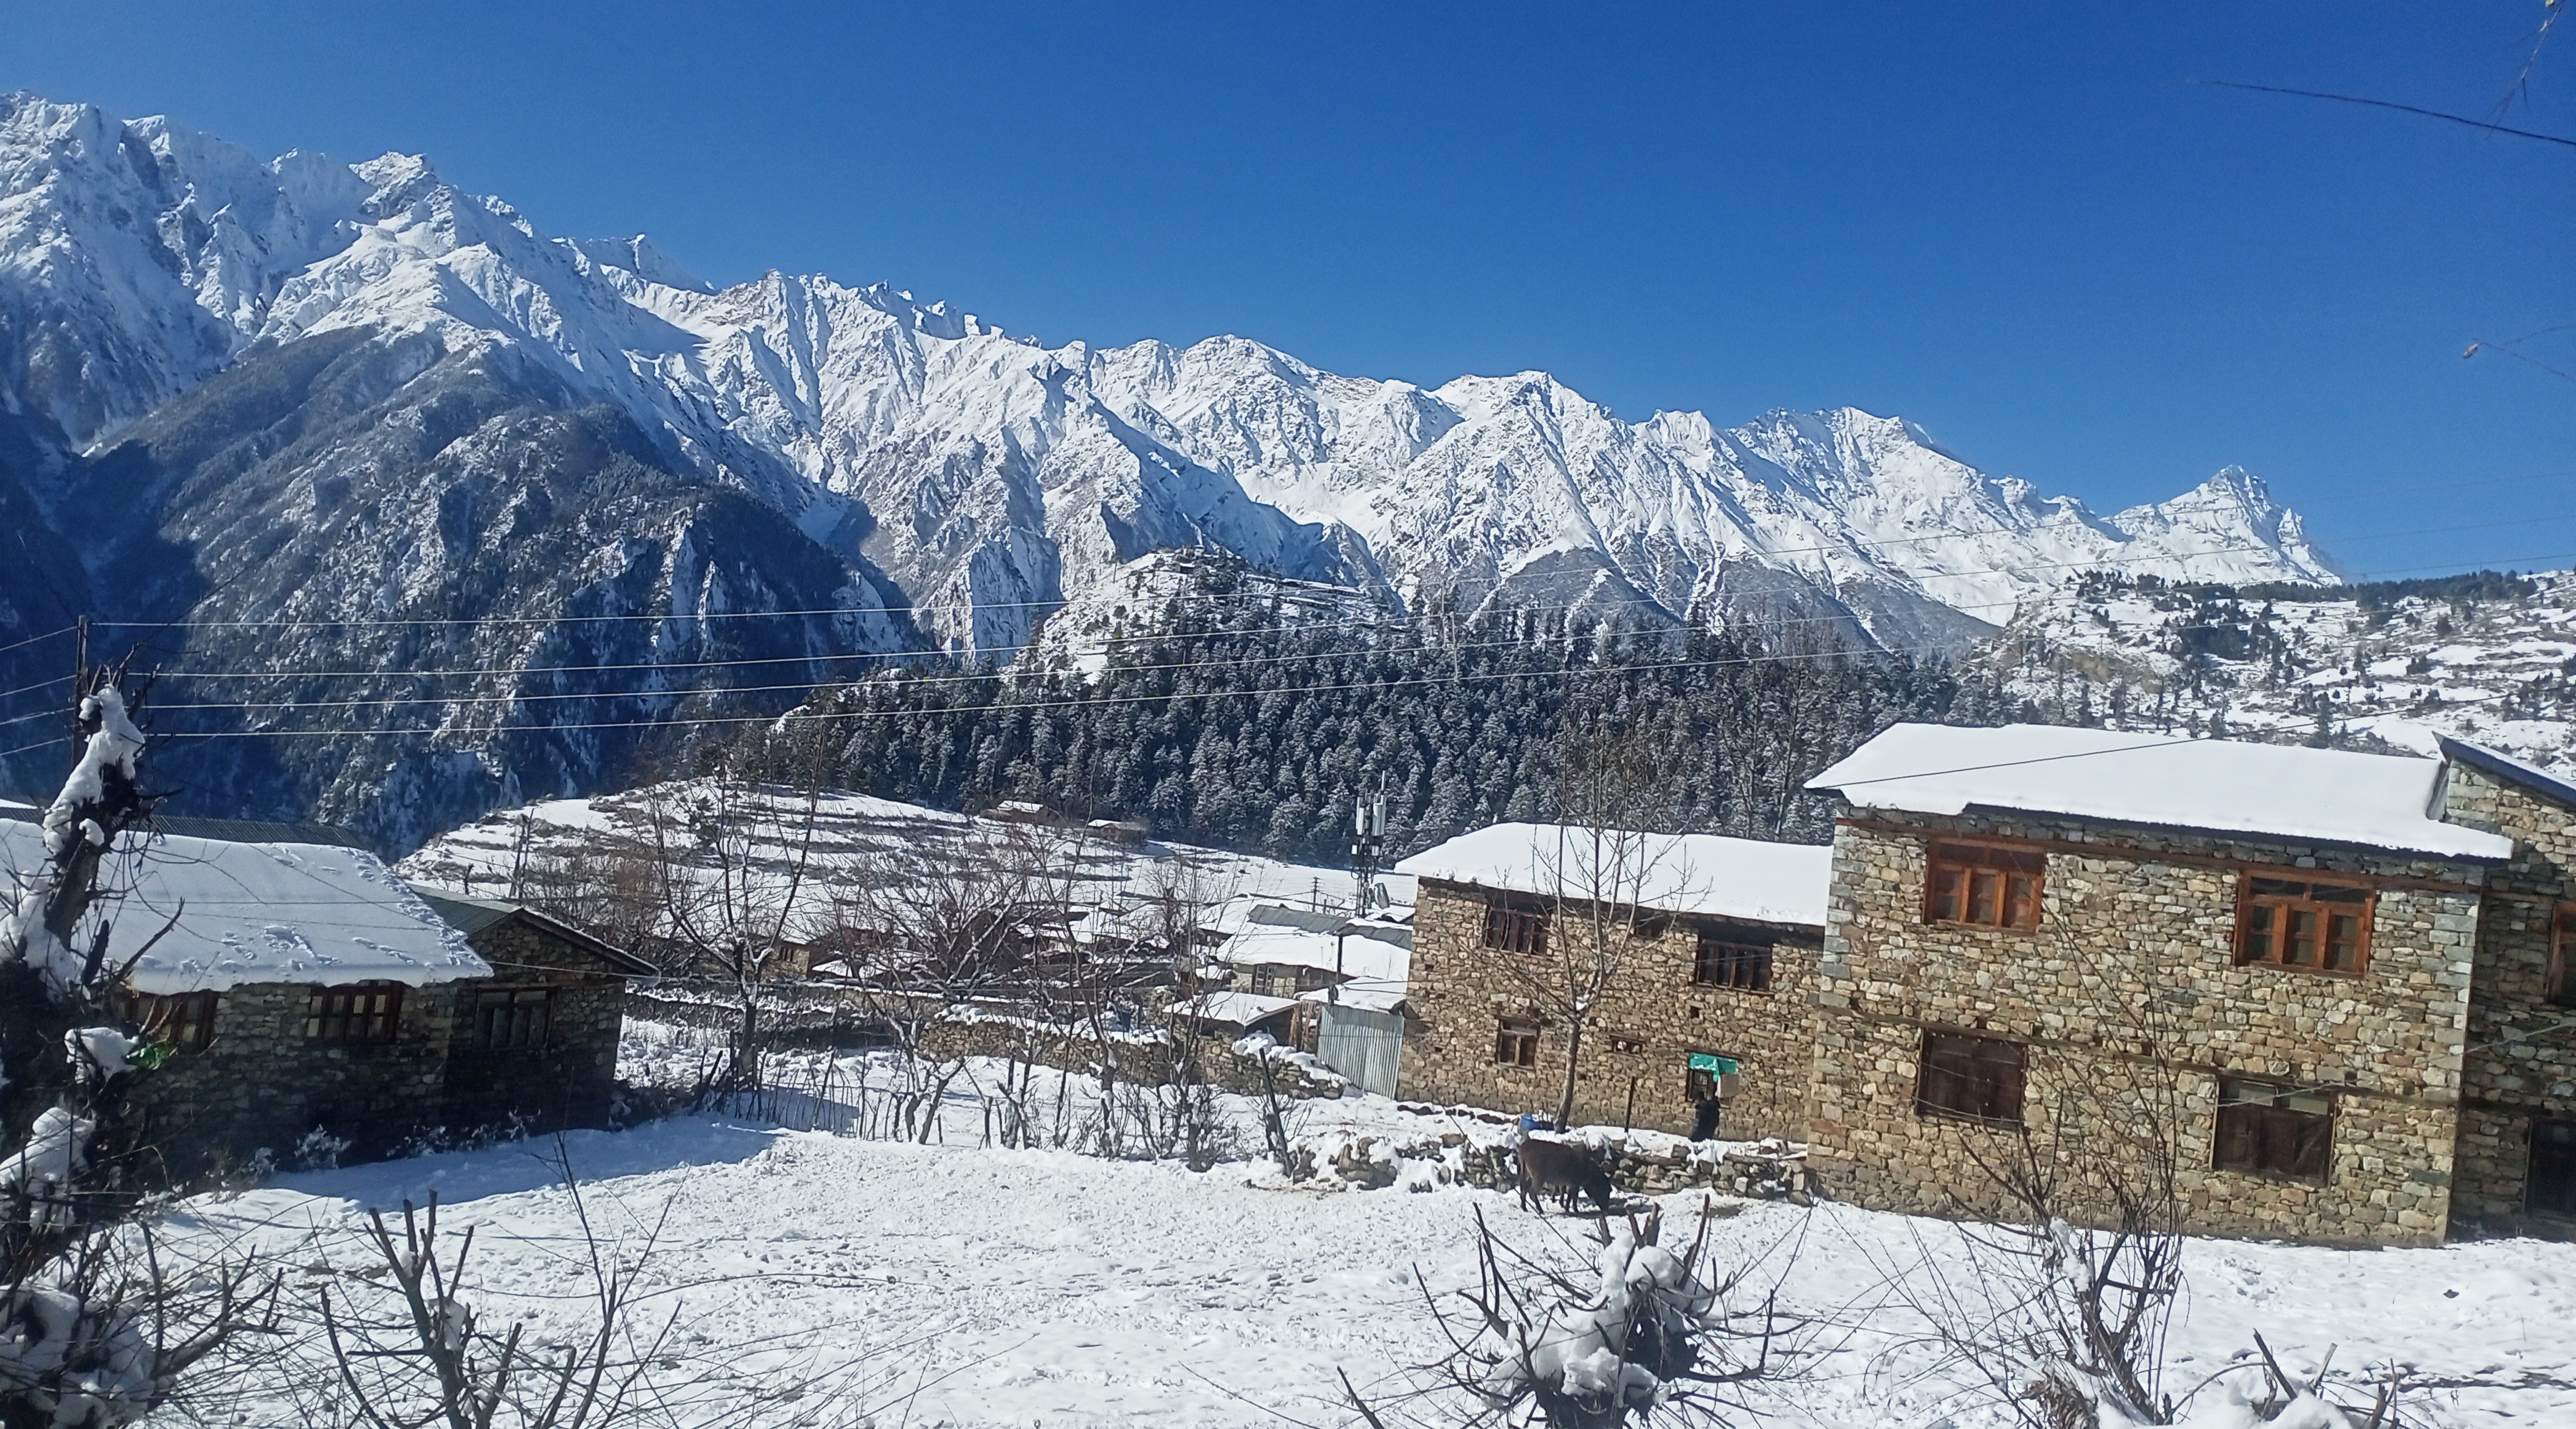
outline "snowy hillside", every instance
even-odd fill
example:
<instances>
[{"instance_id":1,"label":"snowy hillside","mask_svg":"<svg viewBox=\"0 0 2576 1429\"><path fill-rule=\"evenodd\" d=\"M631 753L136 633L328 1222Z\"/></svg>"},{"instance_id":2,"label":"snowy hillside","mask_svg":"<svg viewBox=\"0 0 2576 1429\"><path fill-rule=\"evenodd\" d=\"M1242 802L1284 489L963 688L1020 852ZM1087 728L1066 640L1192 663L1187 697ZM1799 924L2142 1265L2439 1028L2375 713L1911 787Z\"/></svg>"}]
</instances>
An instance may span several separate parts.
<instances>
[{"instance_id":1,"label":"snowy hillside","mask_svg":"<svg viewBox=\"0 0 2576 1429\"><path fill-rule=\"evenodd\" d=\"M795 889L790 921L806 937L823 930L844 911L854 885L932 869L1043 864L1043 878L1069 905L1103 920L1170 891L1207 906L1241 894L1329 909L1349 909L1357 896L1350 872L1165 842L1121 843L1088 828L979 818L838 791L812 797L770 787L731 787L719 805L707 780L653 785L597 798L551 800L491 814L432 840L396 867L404 878L471 891L543 898L549 882L584 866L591 875L622 855L667 856L704 867L710 827L720 825L737 854L737 877L765 898ZM1397 905L1411 905L1414 879L1383 873L1377 883ZM795 879L769 874L797 863Z\"/></svg>"},{"instance_id":2,"label":"snowy hillside","mask_svg":"<svg viewBox=\"0 0 2576 1429\"><path fill-rule=\"evenodd\" d=\"M2094 578L2020 614L1994 645L1991 659L2015 694L2073 716L2127 728L2208 730L2213 720L2236 733L2391 745L2428 753L2436 733L2465 738L2559 771L2576 770L2576 572L2560 571L2511 581L2490 577L2408 583L2421 591L2364 586L2330 599L2265 599L2223 590L2181 590Z\"/></svg>"},{"instance_id":3,"label":"snowy hillside","mask_svg":"<svg viewBox=\"0 0 2576 1429\"><path fill-rule=\"evenodd\" d=\"M1050 348L906 292L779 274L714 292L641 240L563 241L541 234L505 202L463 194L416 155L345 165L298 153L268 162L162 119L127 122L21 95L0 107L0 312L31 345L0 355L7 406L83 451L111 446L134 421L251 348L358 330L385 344L426 336L442 351L515 354L582 400L615 404L683 456L756 492L818 538L854 532L942 639L986 650L1016 649L1052 605L1153 550L1212 544L1280 575L1442 600L1614 601L1649 617L1784 603L1844 616L1883 638L1960 635L2092 563L2207 579L2332 579L2333 567L2254 477L2232 468L2173 501L2103 516L1958 461L1909 423L1845 408L1723 427L1697 412L1626 422L1541 372L1457 379L1437 387L1332 375L1246 338Z\"/></svg>"}]
</instances>

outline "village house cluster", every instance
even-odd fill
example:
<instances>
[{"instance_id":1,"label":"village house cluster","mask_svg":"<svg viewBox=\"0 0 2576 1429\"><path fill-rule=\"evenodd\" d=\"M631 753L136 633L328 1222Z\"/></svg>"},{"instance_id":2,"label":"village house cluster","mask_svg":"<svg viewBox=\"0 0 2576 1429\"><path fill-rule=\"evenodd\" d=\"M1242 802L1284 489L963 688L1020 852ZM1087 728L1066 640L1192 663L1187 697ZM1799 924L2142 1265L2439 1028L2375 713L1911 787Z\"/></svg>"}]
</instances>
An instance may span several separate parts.
<instances>
[{"instance_id":1,"label":"village house cluster","mask_svg":"<svg viewBox=\"0 0 2576 1429\"><path fill-rule=\"evenodd\" d=\"M1498 825L1437 846L1397 865L1419 880L1403 1038L1401 1095L1512 1110L1553 1109L1576 1037L1576 1120L1804 1141L1824 1193L1876 1208L1952 1215L1994 1210L2011 1166L2046 1163L2094 1192L2153 1183L2189 1231L2362 1244L2423 1244L2471 1232L2576 1232L2576 786L2459 740L2424 759L2057 727L1954 728L1898 724L1811 783L1844 802L1830 850L1707 837L1652 838L1537 825ZM1590 977L1599 985L1576 1009L1564 990Z\"/></svg>"},{"instance_id":2,"label":"village house cluster","mask_svg":"<svg viewBox=\"0 0 2576 1429\"><path fill-rule=\"evenodd\" d=\"M1355 917L1310 898L1242 893L1201 909L1177 960L1117 854L1082 879L1127 901L1015 910L1009 946L1034 966L1131 961L1170 1025L1204 1036L1224 1067L1276 1043L1330 1087L1711 1138L1797 1142L1822 1193L1873 1208L1967 1216L2002 1210L2015 1165L2045 1166L2077 1201L2149 1185L2189 1231L2359 1244L2423 1244L2466 1233L2576 1234L2576 785L2473 744L2446 739L2435 757L2401 757L2064 727L1960 728L1897 724L1811 782L1841 802L1830 847L1516 822L1475 830L1398 863L1395 906ZM406 882L336 830L162 819L141 851L102 956L124 972L130 1014L170 1055L144 1087L155 1150L181 1179L268 1154L381 1154L434 1134L604 1124L629 983L655 966L531 905ZM861 977L854 947L821 938L778 969L828 1012ZM33 809L0 805L0 855L21 868L40 854ZM964 1008L1001 1028L1012 1005Z\"/></svg>"}]
</instances>

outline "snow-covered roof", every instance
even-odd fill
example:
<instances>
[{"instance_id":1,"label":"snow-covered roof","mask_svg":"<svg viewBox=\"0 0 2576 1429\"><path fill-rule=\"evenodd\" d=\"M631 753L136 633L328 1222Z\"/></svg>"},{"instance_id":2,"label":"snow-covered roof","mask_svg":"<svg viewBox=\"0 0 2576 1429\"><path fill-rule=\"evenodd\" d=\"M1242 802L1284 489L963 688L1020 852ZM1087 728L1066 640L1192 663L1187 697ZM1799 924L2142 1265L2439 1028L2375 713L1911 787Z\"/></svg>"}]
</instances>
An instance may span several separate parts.
<instances>
[{"instance_id":1,"label":"snow-covered roof","mask_svg":"<svg viewBox=\"0 0 2576 1429\"><path fill-rule=\"evenodd\" d=\"M1196 999L1173 1004L1171 1012L1247 1028L1293 1009L1297 1001L1292 998L1226 990L1208 993Z\"/></svg>"},{"instance_id":2,"label":"snow-covered roof","mask_svg":"<svg viewBox=\"0 0 2576 1429\"><path fill-rule=\"evenodd\" d=\"M1392 1012L1406 1002L1408 988L1403 982L1390 983L1360 979L1329 988L1313 990L1299 995L1298 1001L1318 1004L1331 1003L1372 1012Z\"/></svg>"},{"instance_id":3,"label":"snow-covered roof","mask_svg":"<svg viewBox=\"0 0 2576 1429\"><path fill-rule=\"evenodd\" d=\"M1711 835L1621 834L1605 844L1591 830L1546 824L1505 823L1468 833L1402 860L1396 871L1418 877L1514 892L1579 899L1605 898L1658 911L1817 927L1825 925L1831 856L1828 846L1778 843Z\"/></svg>"},{"instance_id":4,"label":"snow-covered roof","mask_svg":"<svg viewBox=\"0 0 2576 1429\"><path fill-rule=\"evenodd\" d=\"M1349 978L1385 981L1401 986L1409 974L1410 950L1398 943L1368 935L1364 928L1355 928L1348 936L1276 925L1250 924L1213 952L1214 958L1227 964L1246 967L1273 965L1338 970Z\"/></svg>"},{"instance_id":5,"label":"snow-covered roof","mask_svg":"<svg viewBox=\"0 0 2576 1429\"><path fill-rule=\"evenodd\" d=\"M2510 839L2441 822L2432 813L2442 766L2437 760L2083 728L2019 725L1980 729L1901 722L1809 782L1809 789L1836 791L1856 806L1953 816L1975 807L2300 840L2314 840L2478 860L2509 858Z\"/></svg>"},{"instance_id":6,"label":"snow-covered roof","mask_svg":"<svg viewBox=\"0 0 2576 1429\"><path fill-rule=\"evenodd\" d=\"M339 846L160 835L110 859L106 877L110 887L132 885L115 906L105 963L121 967L167 924L171 926L134 964L129 981L138 992L162 995L266 983L341 985L369 980L421 985L490 975L491 970L456 930L413 893L371 852ZM32 824L0 819L0 862L21 879L43 856L42 829Z\"/></svg>"},{"instance_id":7,"label":"snow-covered roof","mask_svg":"<svg viewBox=\"0 0 2576 1429\"><path fill-rule=\"evenodd\" d=\"M1207 931L1231 936L1252 925L1274 925L1318 931L1329 930L1348 920L1348 912L1321 909L1283 901L1278 897L1244 893L1228 897L1207 911L1200 920L1200 927Z\"/></svg>"}]
</instances>

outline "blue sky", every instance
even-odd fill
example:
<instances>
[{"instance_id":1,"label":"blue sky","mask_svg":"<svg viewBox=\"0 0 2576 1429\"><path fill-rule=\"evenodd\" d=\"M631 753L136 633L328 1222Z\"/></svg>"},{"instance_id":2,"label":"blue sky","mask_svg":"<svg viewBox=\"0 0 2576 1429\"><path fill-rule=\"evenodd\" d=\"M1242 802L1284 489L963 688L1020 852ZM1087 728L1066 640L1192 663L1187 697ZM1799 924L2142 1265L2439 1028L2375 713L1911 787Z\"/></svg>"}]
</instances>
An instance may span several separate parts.
<instances>
[{"instance_id":1,"label":"blue sky","mask_svg":"<svg viewBox=\"0 0 2576 1429\"><path fill-rule=\"evenodd\" d=\"M2169 495L2231 461L2264 473L2346 563L2371 574L2486 564L2576 564L2576 382L2468 346L2576 321L2576 151L2363 109L2190 85L2222 78L2358 93L2480 115L2497 112L2522 64L2540 0L2470 0L2437 6L2041 3L1985 6L1145 5L38 5L19 0L0 45L0 83L131 115L164 112L262 151L427 152L454 182L506 197L554 234L644 233L719 282L779 267L936 295L1046 342L1249 334L1334 370L1420 381L1542 367L1627 416L1691 407L1734 422L1767 408L1849 404L1909 416L1966 459L2108 508ZM2576 24L2551 42L2509 123L2576 135ZM2515 350L2576 373L2576 331Z\"/></svg>"}]
</instances>

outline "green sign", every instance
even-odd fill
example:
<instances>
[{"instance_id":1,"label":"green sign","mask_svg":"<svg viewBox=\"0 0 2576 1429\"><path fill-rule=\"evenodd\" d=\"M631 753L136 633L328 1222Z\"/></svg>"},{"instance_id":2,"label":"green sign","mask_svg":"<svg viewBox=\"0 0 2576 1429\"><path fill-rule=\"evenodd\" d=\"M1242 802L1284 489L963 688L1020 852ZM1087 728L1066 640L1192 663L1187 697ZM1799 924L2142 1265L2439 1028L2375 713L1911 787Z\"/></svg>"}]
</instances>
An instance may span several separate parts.
<instances>
[{"instance_id":1,"label":"green sign","mask_svg":"<svg viewBox=\"0 0 2576 1429\"><path fill-rule=\"evenodd\" d=\"M1735 1074L1739 1071L1737 1059L1704 1053L1693 1052L1688 1055L1688 1069L1695 1071L1705 1070L1721 1075Z\"/></svg>"}]
</instances>

